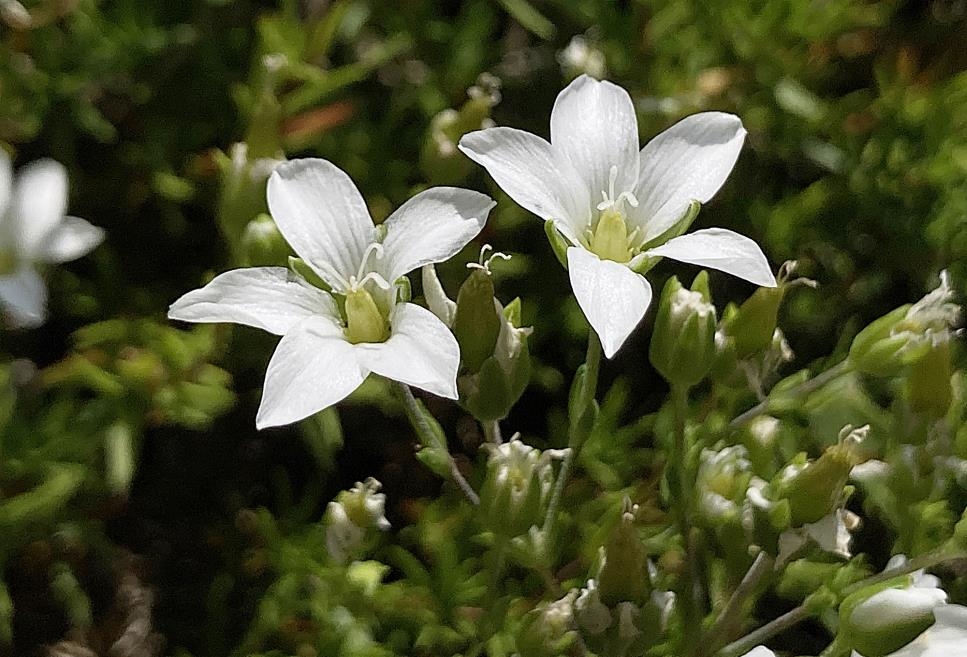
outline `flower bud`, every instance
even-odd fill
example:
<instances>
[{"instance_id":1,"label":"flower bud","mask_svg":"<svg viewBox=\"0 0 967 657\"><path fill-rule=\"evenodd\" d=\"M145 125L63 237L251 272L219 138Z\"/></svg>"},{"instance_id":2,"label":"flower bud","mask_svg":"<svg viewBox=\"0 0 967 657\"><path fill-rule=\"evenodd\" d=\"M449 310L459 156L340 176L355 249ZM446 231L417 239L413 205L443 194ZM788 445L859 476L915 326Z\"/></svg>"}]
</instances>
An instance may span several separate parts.
<instances>
[{"instance_id":1,"label":"flower bud","mask_svg":"<svg viewBox=\"0 0 967 657\"><path fill-rule=\"evenodd\" d=\"M567 653L578 637L575 631L574 608L577 591L573 589L559 601L540 605L526 615L516 641L517 653L522 657L556 657Z\"/></svg>"},{"instance_id":2,"label":"flower bud","mask_svg":"<svg viewBox=\"0 0 967 657\"><path fill-rule=\"evenodd\" d=\"M567 46L557 54L557 60L566 78L573 79L584 73L598 79L606 77L607 71L604 53L584 36L576 34L569 42Z\"/></svg>"},{"instance_id":3,"label":"flower bud","mask_svg":"<svg viewBox=\"0 0 967 657\"><path fill-rule=\"evenodd\" d=\"M460 346L463 369L471 373L478 373L485 360L493 355L500 331L500 319L494 308L494 297L495 291L491 274L486 269L473 269L459 290L453 326L453 331Z\"/></svg>"},{"instance_id":4,"label":"flower bud","mask_svg":"<svg viewBox=\"0 0 967 657\"><path fill-rule=\"evenodd\" d=\"M581 630L591 635L599 635L606 631L612 624L612 615L607 606L602 602L596 581L592 579L587 581L587 586L581 589L581 592L574 605L575 617Z\"/></svg>"},{"instance_id":5,"label":"flower bud","mask_svg":"<svg viewBox=\"0 0 967 657\"><path fill-rule=\"evenodd\" d=\"M391 526L385 517L385 495L379 492L382 484L371 477L362 482L358 482L350 490L340 492L335 501L329 503L326 512L326 545L331 557L339 563L347 563L366 547L368 533L374 530L385 531Z\"/></svg>"},{"instance_id":6,"label":"flower bud","mask_svg":"<svg viewBox=\"0 0 967 657\"><path fill-rule=\"evenodd\" d=\"M893 376L903 367L919 361L934 347L949 341L954 333L954 327L960 320L961 308L952 302L953 295L948 273L944 270L940 275L940 285L916 303L902 306L873 322L857 334L850 349L849 358L855 368L862 372L878 376Z\"/></svg>"},{"instance_id":7,"label":"flower bud","mask_svg":"<svg viewBox=\"0 0 967 657\"><path fill-rule=\"evenodd\" d=\"M853 430L848 425L841 434L839 442L826 449L819 459L812 462L787 466L778 476L775 485L778 499L788 500L790 509L792 526L796 527L819 521L839 506L844 497L844 490L850 471L860 460L857 447L868 431L868 426Z\"/></svg>"},{"instance_id":8,"label":"flower bud","mask_svg":"<svg viewBox=\"0 0 967 657\"><path fill-rule=\"evenodd\" d=\"M935 623L934 608L946 604L947 594L937 586L937 579L928 576L923 578L921 570L920 576L905 577L900 581L861 590L847 597L840 606L841 635L850 647L867 657L883 657L907 645Z\"/></svg>"},{"instance_id":9,"label":"flower bud","mask_svg":"<svg viewBox=\"0 0 967 657\"><path fill-rule=\"evenodd\" d=\"M718 527L726 520L737 518L740 512L740 503L744 499L751 477L751 466L746 448L742 446L730 446L717 451L702 450L696 481L696 488L699 492L699 512L711 527Z\"/></svg>"},{"instance_id":10,"label":"flower bud","mask_svg":"<svg viewBox=\"0 0 967 657\"><path fill-rule=\"evenodd\" d=\"M420 157L420 166L430 183L437 185L450 185L462 182L473 170L474 164L458 150L457 145L461 137L469 132L493 126L493 122L490 118L491 110L500 100L500 80L493 75L482 74L476 84L468 89L468 99L459 110L448 108L434 116L425 137Z\"/></svg>"},{"instance_id":11,"label":"flower bud","mask_svg":"<svg viewBox=\"0 0 967 657\"><path fill-rule=\"evenodd\" d=\"M710 300L707 282L707 272L703 271L696 277L691 290L685 289L675 276L669 279L663 290L649 351L651 363L667 381L673 385L690 387L701 381L709 371L714 355L714 342L716 323L715 309Z\"/></svg>"},{"instance_id":12,"label":"flower bud","mask_svg":"<svg viewBox=\"0 0 967 657\"><path fill-rule=\"evenodd\" d=\"M285 266L292 251L271 217L263 213L251 220L246 226L241 238L242 264L246 266Z\"/></svg>"},{"instance_id":13,"label":"flower bud","mask_svg":"<svg viewBox=\"0 0 967 657\"><path fill-rule=\"evenodd\" d=\"M638 508L626 498L624 502L624 509L618 524L611 532L600 552L600 565L596 579L602 602L609 606L613 607L622 602L630 602L636 604L643 604L649 599L651 588L647 564L647 555L635 525L635 514Z\"/></svg>"},{"instance_id":14,"label":"flower bud","mask_svg":"<svg viewBox=\"0 0 967 657\"><path fill-rule=\"evenodd\" d=\"M760 287L722 324L726 335L731 336L737 359L744 359L764 350L771 345L777 322L778 310L784 294L784 289L781 283L776 287Z\"/></svg>"},{"instance_id":15,"label":"flower bud","mask_svg":"<svg viewBox=\"0 0 967 657\"><path fill-rule=\"evenodd\" d=\"M246 143L237 143L232 146L229 155L221 154L217 161L221 176L220 180L221 184L217 215L219 226L232 249L233 258L241 265L244 261L242 246L242 237L250 221L260 214L267 212L266 197L266 183L273 170L282 160L262 157L251 157Z\"/></svg>"},{"instance_id":16,"label":"flower bud","mask_svg":"<svg viewBox=\"0 0 967 657\"><path fill-rule=\"evenodd\" d=\"M531 526L540 524L554 479L552 460L563 456L565 450L548 450L542 452L525 444L516 437L500 445L487 445L491 452L487 462L487 474L480 495L480 516L487 527L497 535L508 538L525 534Z\"/></svg>"}]
</instances>

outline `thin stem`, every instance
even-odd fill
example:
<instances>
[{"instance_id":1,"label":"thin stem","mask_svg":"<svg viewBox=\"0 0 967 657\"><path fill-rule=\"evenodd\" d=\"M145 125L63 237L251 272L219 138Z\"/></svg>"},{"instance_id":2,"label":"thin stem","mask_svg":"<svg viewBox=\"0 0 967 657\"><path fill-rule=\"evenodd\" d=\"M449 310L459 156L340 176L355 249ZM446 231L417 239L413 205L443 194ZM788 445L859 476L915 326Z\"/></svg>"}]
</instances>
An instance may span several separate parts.
<instances>
[{"instance_id":1,"label":"thin stem","mask_svg":"<svg viewBox=\"0 0 967 657\"><path fill-rule=\"evenodd\" d=\"M489 444L499 445L503 442L501 429L498 420L487 422L482 422L485 438Z\"/></svg>"},{"instance_id":2,"label":"thin stem","mask_svg":"<svg viewBox=\"0 0 967 657\"><path fill-rule=\"evenodd\" d=\"M753 563L729 599L725 607L718 617L702 642L703 648L703 654L712 654L718 648L720 643L727 639L742 616L743 609L748 599L768 576L772 574L775 563L774 559L764 551L760 551Z\"/></svg>"},{"instance_id":3,"label":"thin stem","mask_svg":"<svg viewBox=\"0 0 967 657\"><path fill-rule=\"evenodd\" d=\"M716 655L720 657L734 657L745 654L757 646L764 643L774 636L812 616L814 612L805 605L801 605L721 649Z\"/></svg>"},{"instance_id":4,"label":"thin stem","mask_svg":"<svg viewBox=\"0 0 967 657\"><path fill-rule=\"evenodd\" d=\"M845 588L841 594L843 598L864 588L885 582L898 577L923 569L929 568L944 562L959 559L967 558L967 552L958 551L950 552L942 549L915 557L896 567L861 580Z\"/></svg>"},{"instance_id":5,"label":"thin stem","mask_svg":"<svg viewBox=\"0 0 967 657\"><path fill-rule=\"evenodd\" d=\"M403 402L407 417L423 445L432 445L439 442L437 437L425 414L427 412L413 394L409 386L404 384L396 384ZM467 498L475 507L481 503L479 496L463 476L452 456L447 452L451 477Z\"/></svg>"},{"instance_id":6,"label":"thin stem","mask_svg":"<svg viewBox=\"0 0 967 657\"><path fill-rule=\"evenodd\" d=\"M673 384L670 389L674 407L674 442L669 462L670 488L678 498L672 505L685 550L685 566L683 589L680 596L683 623L685 627L699 627L701 623L702 587L699 570L697 548L693 535L691 521L692 505L692 485L689 474L686 422L688 413L688 387ZM686 632L683 637L685 642L684 651L686 655L697 654L700 650L698 633Z\"/></svg>"},{"instance_id":7,"label":"thin stem","mask_svg":"<svg viewBox=\"0 0 967 657\"><path fill-rule=\"evenodd\" d=\"M827 383L844 374L850 370L852 366L849 360L844 360L831 368L789 389L781 391L782 396L793 396L806 395L820 388ZM733 429L740 427L757 417L769 411L774 399L770 397L737 416L729 423L729 427Z\"/></svg>"},{"instance_id":8,"label":"thin stem","mask_svg":"<svg viewBox=\"0 0 967 657\"><path fill-rule=\"evenodd\" d=\"M548 546L553 545L553 534L558 513L558 509L571 468L586 434L581 425L581 421L593 400L596 393L600 365L601 345L598 337L592 328L589 332L582 386L579 391L573 415L569 419L569 433L568 450L562 462L561 468L553 490L543 525L545 541Z\"/></svg>"}]
</instances>

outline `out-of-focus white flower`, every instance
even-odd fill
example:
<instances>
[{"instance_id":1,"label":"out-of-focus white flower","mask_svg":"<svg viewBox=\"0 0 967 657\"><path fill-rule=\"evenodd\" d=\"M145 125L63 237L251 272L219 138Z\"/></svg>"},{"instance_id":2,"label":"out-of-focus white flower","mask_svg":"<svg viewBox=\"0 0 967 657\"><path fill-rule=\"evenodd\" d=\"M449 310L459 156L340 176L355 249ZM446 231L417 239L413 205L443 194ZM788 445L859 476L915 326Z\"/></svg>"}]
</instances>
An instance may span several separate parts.
<instances>
[{"instance_id":1,"label":"out-of-focus white flower","mask_svg":"<svg viewBox=\"0 0 967 657\"><path fill-rule=\"evenodd\" d=\"M528 132L506 127L496 127L467 134L459 142L465 155L482 165L517 203L553 224L552 240L566 240L566 260L572 287L578 302L601 341L605 355L611 358L642 318L653 296L650 284L639 272L648 269L660 256L724 271L763 286L777 285L764 254L753 240L728 230L712 228L681 236L700 204L711 199L731 172L744 140L745 131L737 116L718 112L704 112L686 118L651 140L639 153L637 122L631 97L622 87L581 75L559 94L551 114L550 142Z\"/></svg>"},{"instance_id":2,"label":"out-of-focus white flower","mask_svg":"<svg viewBox=\"0 0 967 657\"><path fill-rule=\"evenodd\" d=\"M49 159L38 160L22 168L14 182L11 159L0 148L0 301L9 325L16 328L29 328L41 325L46 319L47 290L36 265L63 263L79 258L95 248L104 238L104 231L79 218L65 215L68 199L68 174L61 164Z\"/></svg>"},{"instance_id":3,"label":"out-of-focus white flower","mask_svg":"<svg viewBox=\"0 0 967 657\"><path fill-rule=\"evenodd\" d=\"M757 646L752 650L741 657L776 657L775 653L769 649L763 646Z\"/></svg>"},{"instance_id":4,"label":"out-of-focus white flower","mask_svg":"<svg viewBox=\"0 0 967 657\"><path fill-rule=\"evenodd\" d=\"M582 35L575 35L570 41L566 47L558 53L557 58L564 74L568 76L576 76L580 74L586 74L596 78L603 77L607 71L604 54Z\"/></svg>"},{"instance_id":5,"label":"out-of-focus white flower","mask_svg":"<svg viewBox=\"0 0 967 657\"><path fill-rule=\"evenodd\" d=\"M195 322L232 322L252 326L283 336L269 364L256 426L262 428L293 423L340 401L356 389L371 372L452 399L457 398L456 379L460 350L454 336L432 312L400 298L398 282L405 274L424 265L449 259L479 233L494 202L483 194L457 188L433 187L410 199L379 226L374 225L360 193L345 172L323 159L294 160L276 167L268 183L268 206L280 232L327 289L320 289L295 272L282 267L255 267L224 272L201 289L187 293L170 306L169 318Z\"/></svg>"}]
</instances>

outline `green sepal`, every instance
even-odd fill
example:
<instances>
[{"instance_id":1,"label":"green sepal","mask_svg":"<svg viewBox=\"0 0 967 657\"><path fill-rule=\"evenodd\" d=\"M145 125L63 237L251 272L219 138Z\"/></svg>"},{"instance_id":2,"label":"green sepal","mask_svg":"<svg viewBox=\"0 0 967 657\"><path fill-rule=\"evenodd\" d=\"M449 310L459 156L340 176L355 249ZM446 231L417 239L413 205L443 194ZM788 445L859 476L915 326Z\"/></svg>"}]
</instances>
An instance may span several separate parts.
<instances>
[{"instance_id":1,"label":"green sepal","mask_svg":"<svg viewBox=\"0 0 967 657\"><path fill-rule=\"evenodd\" d=\"M402 276L395 281L395 285L397 290L397 302L404 303L411 301L412 297L412 286L408 276Z\"/></svg>"},{"instance_id":2,"label":"green sepal","mask_svg":"<svg viewBox=\"0 0 967 657\"><path fill-rule=\"evenodd\" d=\"M567 258L567 250L571 246L563 235L557 230L553 220L546 220L544 223L544 230L555 256L566 271L568 269Z\"/></svg>"},{"instance_id":3,"label":"green sepal","mask_svg":"<svg viewBox=\"0 0 967 657\"><path fill-rule=\"evenodd\" d=\"M328 293L332 293L332 288L320 278L321 277L301 258L293 256L288 256L288 268L293 272L314 286Z\"/></svg>"},{"instance_id":4,"label":"green sepal","mask_svg":"<svg viewBox=\"0 0 967 657\"><path fill-rule=\"evenodd\" d=\"M698 215L702 207L700 202L696 201L691 201L685 212L679 220L663 233L641 246L641 252L661 245L676 237L680 236L685 233L692 224Z\"/></svg>"},{"instance_id":5,"label":"green sepal","mask_svg":"<svg viewBox=\"0 0 967 657\"><path fill-rule=\"evenodd\" d=\"M500 332L500 317L498 316L494 300L494 287L491 275L483 269L473 269L459 290L453 328L453 332L460 346L461 358L464 370L471 373L479 372L484 362L493 355Z\"/></svg>"},{"instance_id":6,"label":"green sepal","mask_svg":"<svg viewBox=\"0 0 967 657\"><path fill-rule=\"evenodd\" d=\"M723 320L722 325L725 333L732 338L737 358L741 360L763 351L771 345L778 319L778 312L784 293L784 288L781 283L778 287L760 287L733 313Z\"/></svg>"}]
</instances>

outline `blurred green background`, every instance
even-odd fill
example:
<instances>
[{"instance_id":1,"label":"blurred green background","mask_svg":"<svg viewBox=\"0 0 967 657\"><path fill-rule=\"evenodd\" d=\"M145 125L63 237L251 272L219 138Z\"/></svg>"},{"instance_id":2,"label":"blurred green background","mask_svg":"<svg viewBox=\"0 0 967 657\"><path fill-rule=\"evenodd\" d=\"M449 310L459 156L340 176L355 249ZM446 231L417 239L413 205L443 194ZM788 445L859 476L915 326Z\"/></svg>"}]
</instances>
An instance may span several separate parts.
<instances>
[{"instance_id":1,"label":"blurred green background","mask_svg":"<svg viewBox=\"0 0 967 657\"><path fill-rule=\"evenodd\" d=\"M452 295L483 241L516 257L495 267L500 297L522 297L535 363L534 381L505 425L528 436L553 434L561 424L566 382L583 357L583 320L535 218L519 208L451 146L484 118L546 136L553 99L570 79L585 71L627 87L636 103L643 142L688 113L715 109L739 114L750 133L735 172L697 220L698 227L725 226L757 239L775 267L791 258L820 288L798 290L784 307L782 325L800 365L845 350L857 330L895 305L921 297L945 267L961 291L967 275L967 9L959 0L910 1L886 0L626 0L308 0L277 3L221 0L0 0L0 140L19 166L43 156L65 163L71 174L70 212L106 229L107 241L90 256L48 272L51 318L40 330L0 333L4 396L0 409L0 554L7 601L16 606L8 642L0 626L0 655L44 655L43 646L79 636L100 651L118 632L114 596L119 573L135 573L154 590L154 630L165 637L167 654L218 655L255 650L261 596L291 562L273 561L250 539L253 508L267 507L285 534L315 519L335 492L370 474L384 482L393 526L406 525L441 484L412 457L413 438L392 406L373 414L380 390L364 389L341 408L295 427L258 433L253 426L265 366L275 339L250 329L174 326L164 318L169 303L213 274L257 259L244 243L244 226L264 208L248 173L256 159L312 155L330 159L351 175L379 219L427 184L458 184L485 191L499 201L481 241L440 273ZM622 417L629 422L656 408L666 390L646 364L650 316L603 375L620 389ZM433 408L462 441L453 450L474 459L480 431L450 405ZM752 286L713 274L715 301L742 300ZM654 273L694 275L694 270L665 263ZM25 492L35 495L19 507L3 506Z\"/></svg>"}]
</instances>

